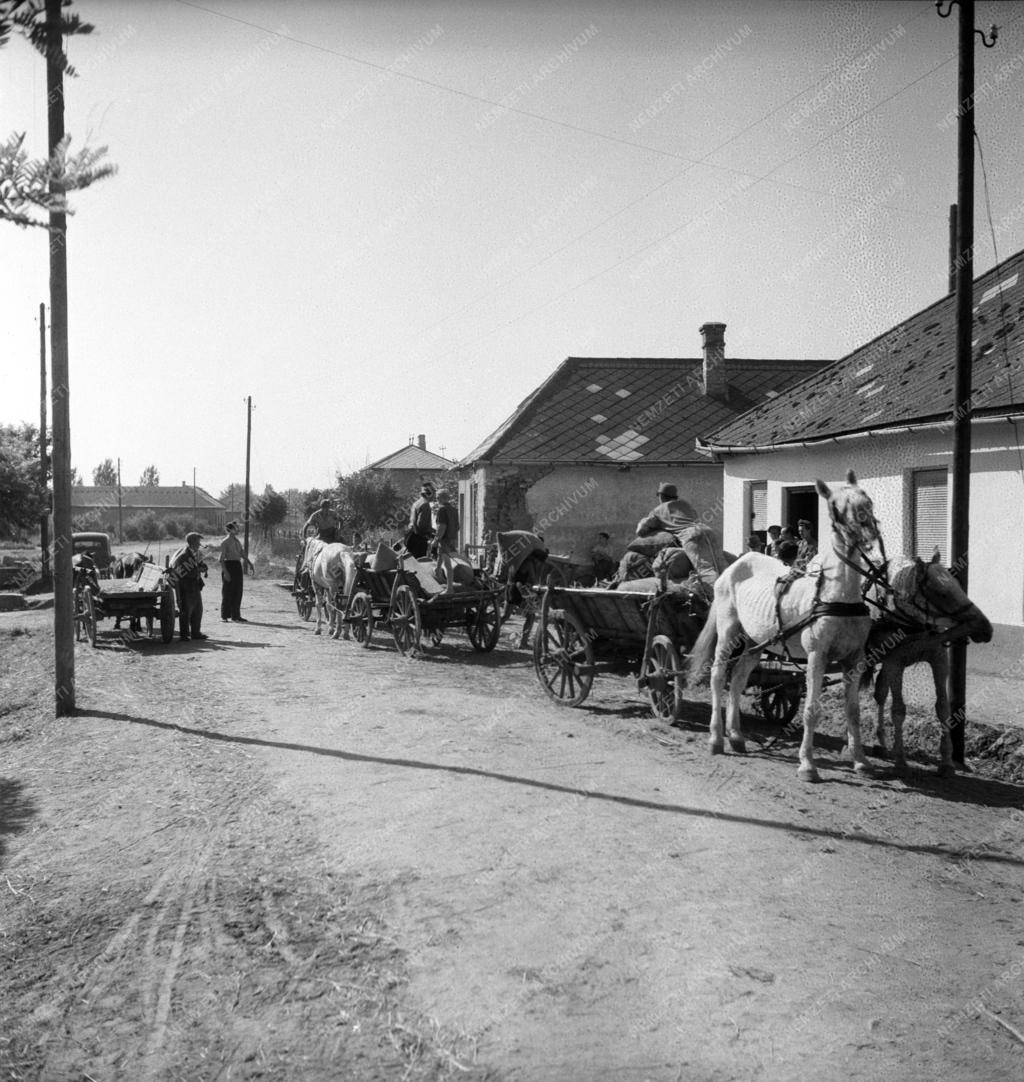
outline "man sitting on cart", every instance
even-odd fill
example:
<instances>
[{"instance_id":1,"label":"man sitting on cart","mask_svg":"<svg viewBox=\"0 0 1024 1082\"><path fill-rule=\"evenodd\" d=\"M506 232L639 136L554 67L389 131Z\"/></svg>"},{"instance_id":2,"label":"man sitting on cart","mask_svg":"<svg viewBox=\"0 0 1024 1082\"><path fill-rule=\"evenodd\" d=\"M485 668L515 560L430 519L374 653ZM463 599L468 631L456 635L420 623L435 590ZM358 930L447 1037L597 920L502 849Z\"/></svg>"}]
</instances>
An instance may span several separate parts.
<instances>
[{"instance_id":1,"label":"man sitting on cart","mask_svg":"<svg viewBox=\"0 0 1024 1082\"><path fill-rule=\"evenodd\" d=\"M657 493L660 503L637 524L636 535L640 537L664 531L678 535L682 531L694 526L699 522L697 513L688 502L679 498L675 484L663 483L658 486Z\"/></svg>"},{"instance_id":2,"label":"man sitting on cart","mask_svg":"<svg viewBox=\"0 0 1024 1082\"><path fill-rule=\"evenodd\" d=\"M338 540L338 533L342 525L340 515L333 509L331 500L326 498L321 500L319 508L311 514L304 524L302 530L302 537L306 538L307 530L311 527L316 530L316 537L324 542L333 543Z\"/></svg>"}]
</instances>

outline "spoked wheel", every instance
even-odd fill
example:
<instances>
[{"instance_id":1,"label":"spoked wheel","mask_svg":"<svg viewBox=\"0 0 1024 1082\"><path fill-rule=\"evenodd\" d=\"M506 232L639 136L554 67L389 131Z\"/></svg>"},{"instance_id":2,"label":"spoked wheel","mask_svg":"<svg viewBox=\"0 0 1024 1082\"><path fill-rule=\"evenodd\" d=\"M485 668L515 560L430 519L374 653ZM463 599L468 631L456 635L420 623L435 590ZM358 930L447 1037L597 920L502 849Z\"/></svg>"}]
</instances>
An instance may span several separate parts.
<instances>
[{"instance_id":1,"label":"spoked wheel","mask_svg":"<svg viewBox=\"0 0 1024 1082\"><path fill-rule=\"evenodd\" d=\"M95 603L92 590L87 587L82 591L83 611L82 619L84 629L91 646L96 647L97 627L97 620L95 608Z\"/></svg>"},{"instance_id":2,"label":"spoked wheel","mask_svg":"<svg viewBox=\"0 0 1024 1082\"><path fill-rule=\"evenodd\" d=\"M372 639L375 623L375 619L370 598L366 592L359 592L352 599L349 612L349 619L351 624L353 637L358 644L364 648L369 646Z\"/></svg>"},{"instance_id":3,"label":"spoked wheel","mask_svg":"<svg viewBox=\"0 0 1024 1082\"><path fill-rule=\"evenodd\" d=\"M295 591L295 596L298 613L302 620L307 621L311 618L313 607L311 578L307 572L298 576Z\"/></svg>"},{"instance_id":4,"label":"spoked wheel","mask_svg":"<svg viewBox=\"0 0 1024 1082\"><path fill-rule=\"evenodd\" d=\"M167 644L173 640L176 612L174 590L168 586L161 594L160 603L160 626L162 643Z\"/></svg>"},{"instance_id":5,"label":"spoked wheel","mask_svg":"<svg viewBox=\"0 0 1024 1082\"><path fill-rule=\"evenodd\" d=\"M678 652L670 637L663 635L656 635L652 641L644 673L647 693L655 716L667 720L675 720L680 716L682 701L680 680L675 674L680 670L680 661Z\"/></svg>"},{"instance_id":6,"label":"spoked wheel","mask_svg":"<svg viewBox=\"0 0 1024 1082\"><path fill-rule=\"evenodd\" d=\"M411 587L402 584L396 589L390 620L396 645L402 654L416 653L420 650L422 629L418 604Z\"/></svg>"},{"instance_id":7,"label":"spoked wheel","mask_svg":"<svg viewBox=\"0 0 1024 1082\"><path fill-rule=\"evenodd\" d=\"M586 699L591 689L595 671L595 660L592 646L576 617L564 610L548 610L547 618L542 620L534 640L534 665L538 678L548 695L561 705L578 705Z\"/></svg>"},{"instance_id":8,"label":"spoked wheel","mask_svg":"<svg viewBox=\"0 0 1024 1082\"><path fill-rule=\"evenodd\" d=\"M75 635L76 641L81 641L86 635L84 589L77 589L74 597L75 605Z\"/></svg>"},{"instance_id":9,"label":"spoked wheel","mask_svg":"<svg viewBox=\"0 0 1024 1082\"><path fill-rule=\"evenodd\" d=\"M497 599L491 596L483 600L478 608L474 612L472 620L467 622L467 632L474 649L480 652L489 652L493 650L499 639L501 624L501 619Z\"/></svg>"},{"instance_id":10,"label":"spoked wheel","mask_svg":"<svg viewBox=\"0 0 1024 1082\"><path fill-rule=\"evenodd\" d=\"M763 690L760 695L760 706L765 719L781 728L787 726L796 716L801 702L802 686L796 682L781 683Z\"/></svg>"}]
</instances>

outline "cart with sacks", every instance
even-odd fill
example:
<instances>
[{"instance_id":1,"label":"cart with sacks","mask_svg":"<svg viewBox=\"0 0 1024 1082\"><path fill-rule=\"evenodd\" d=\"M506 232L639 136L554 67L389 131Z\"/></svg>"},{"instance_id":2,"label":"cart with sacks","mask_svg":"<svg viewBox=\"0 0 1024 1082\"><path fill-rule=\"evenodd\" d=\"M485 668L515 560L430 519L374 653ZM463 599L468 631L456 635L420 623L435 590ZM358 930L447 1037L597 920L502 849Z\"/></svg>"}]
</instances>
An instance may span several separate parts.
<instances>
[{"instance_id":1,"label":"cart with sacks","mask_svg":"<svg viewBox=\"0 0 1024 1082\"><path fill-rule=\"evenodd\" d=\"M369 647L377 630L387 629L401 654L412 656L421 653L425 640L438 647L446 634L453 630L464 632L476 652L491 652L500 637L503 588L485 570L472 568L466 561L450 594L433 575L434 561L405 556L395 558L396 567L381 566L380 559L368 560L358 567L350 595L341 600L344 607L343 621L351 630L352 638L363 647Z\"/></svg>"}]
</instances>

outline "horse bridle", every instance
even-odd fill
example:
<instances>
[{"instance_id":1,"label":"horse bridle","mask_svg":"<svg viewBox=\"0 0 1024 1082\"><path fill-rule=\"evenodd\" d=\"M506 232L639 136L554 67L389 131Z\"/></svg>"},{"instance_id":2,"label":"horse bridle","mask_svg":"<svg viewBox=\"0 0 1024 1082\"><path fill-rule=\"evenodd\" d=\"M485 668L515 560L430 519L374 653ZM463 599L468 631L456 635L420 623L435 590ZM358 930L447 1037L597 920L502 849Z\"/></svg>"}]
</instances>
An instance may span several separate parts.
<instances>
[{"instance_id":1,"label":"horse bridle","mask_svg":"<svg viewBox=\"0 0 1024 1082\"><path fill-rule=\"evenodd\" d=\"M837 558L843 563L858 572L864 580L861 589L862 599L867 603L877 604L869 596L871 590L874 586L886 594L890 594L892 590L889 580L889 564L885 551L884 541L876 518L872 514L871 521L881 556L877 563L872 560L861 541L859 533L849 528L839 514L833 501L829 500L828 504L832 529L832 549ZM850 559L846 552L840 551L836 544L836 534L846 541L848 550L854 550L863 562L863 566L855 561Z\"/></svg>"},{"instance_id":2,"label":"horse bridle","mask_svg":"<svg viewBox=\"0 0 1024 1082\"><path fill-rule=\"evenodd\" d=\"M886 615L898 623L904 620L903 627L929 631L941 631L935 624L936 617L945 617L959 624L962 617L975 606L968 598L963 605L948 609L936 604L927 592L928 564L919 557L916 558L914 590L907 598L897 599L893 591L894 608L885 608ZM914 618L894 606L909 605L925 616L923 620Z\"/></svg>"}]
</instances>

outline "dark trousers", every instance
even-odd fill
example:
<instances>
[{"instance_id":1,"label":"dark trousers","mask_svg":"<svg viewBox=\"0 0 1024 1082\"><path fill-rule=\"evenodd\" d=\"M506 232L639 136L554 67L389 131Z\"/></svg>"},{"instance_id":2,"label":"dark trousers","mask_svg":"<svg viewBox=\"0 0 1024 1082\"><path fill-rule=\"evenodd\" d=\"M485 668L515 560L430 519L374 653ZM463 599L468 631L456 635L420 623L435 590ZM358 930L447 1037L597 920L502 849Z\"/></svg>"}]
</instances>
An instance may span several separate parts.
<instances>
[{"instance_id":1,"label":"dark trousers","mask_svg":"<svg viewBox=\"0 0 1024 1082\"><path fill-rule=\"evenodd\" d=\"M228 578L222 580L221 619L236 620L241 618L240 608L243 592L244 579L242 561L226 560L222 565Z\"/></svg>"},{"instance_id":2,"label":"dark trousers","mask_svg":"<svg viewBox=\"0 0 1024 1082\"><path fill-rule=\"evenodd\" d=\"M417 533L410 531L406 539L405 546L409 554L418 559L426 557L429 546L429 539Z\"/></svg>"},{"instance_id":3,"label":"dark trousers","mask_svg":"<svg viewBox=\"0 0 1024 1082\"><path fill-rule=\"evenodd\" d=\"M185 639L201 633L201 624L203 611L202 592L201 588L179 585L178 590L179 626L180 638Z\"/></svg>"}]
</instances>

